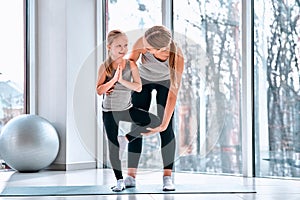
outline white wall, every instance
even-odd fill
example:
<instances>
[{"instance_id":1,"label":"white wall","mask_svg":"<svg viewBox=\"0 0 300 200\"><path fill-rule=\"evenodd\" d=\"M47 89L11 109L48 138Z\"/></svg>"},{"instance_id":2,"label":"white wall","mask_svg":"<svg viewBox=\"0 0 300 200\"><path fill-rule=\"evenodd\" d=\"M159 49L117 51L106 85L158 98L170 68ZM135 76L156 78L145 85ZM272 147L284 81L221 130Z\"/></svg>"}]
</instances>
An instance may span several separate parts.
<instances>
[{"instance_id":1,"label":"white wall","mask_svg":"<svg viewBox=\"0 0 300 200\"><path fill-rule=\"evenodd\" d=\"M51 168L71 170L71 169L96 168L96 126L97 124L95 104L95 92L96 70L97 68L95 52L96 46L96 0L40 0L36 2L36 63L35 67L36 71L36 104L35 113L47 119L55 125L60 137L60 150L57 158Z\"/></svg>"}]
</instances>

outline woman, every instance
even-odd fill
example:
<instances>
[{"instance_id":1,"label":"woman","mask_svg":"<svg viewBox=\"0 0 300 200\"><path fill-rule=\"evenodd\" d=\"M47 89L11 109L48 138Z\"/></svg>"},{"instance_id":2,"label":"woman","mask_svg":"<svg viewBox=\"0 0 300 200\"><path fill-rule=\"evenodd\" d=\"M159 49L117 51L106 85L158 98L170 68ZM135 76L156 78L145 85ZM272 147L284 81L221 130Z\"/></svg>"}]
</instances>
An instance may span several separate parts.
<instances>
[{"instance_id":1,"label":"woman","mask_svg":"<svg viewBox=\"0 0 300 200\"><path fill-rule=\"evenodd\" d=\"M131 101L131 91L140 92L141 90L141 81L137 65L133 62L123 58L128 53L128 38L124 32L117 30L109 31L107 38L107 43L108 57L105 62L101 64L98 71L97 90L97 95L104 95L102 107L103 113L103 121L108 140L109 154L110 161L118 184L111 189L114 191L119 192L125 189L123 178L119 153L118 130L120 121L124 121L131 122L139 126L126 135L127 140L131 141L139 137L141 132L145 132L147 127L155 127L159 125L159 120L155 115L151 114L146 111L133 107Z\"/></svg>"},{"instance_id":2,"label":"woman","mask_svg":"<svg viewBox=\"0 0 300 200\"><path fill-rule=\"evenodd\" d=\"M173 40L171 32L165 26L154 26L146 31L143 36L139 38L133 46L133 50L129 56L129 59L135 62L141 57L141 63L139 69L142 82L142 90L140 93L134 92L132 96L132 102L134 106L145 110L149 110L152 96L151 94L153 90L157 90L156 98L158 115L162 120L159 126L152 128L147 128L148 132L144 132L143 135L149 135L159 132L161 139L161 151L164 165L163 182L163 191L171 191L176 190L172 181L172 172L175 154L175 137L172 125L172 120L180 84L184 67L184 60L181 49L177 46ZM135 187L136 183L135 182L136 174L142 148L142 138L138 138L128 144L128 175L125 181L125 187Z\"/></svg>"}]
</instances>

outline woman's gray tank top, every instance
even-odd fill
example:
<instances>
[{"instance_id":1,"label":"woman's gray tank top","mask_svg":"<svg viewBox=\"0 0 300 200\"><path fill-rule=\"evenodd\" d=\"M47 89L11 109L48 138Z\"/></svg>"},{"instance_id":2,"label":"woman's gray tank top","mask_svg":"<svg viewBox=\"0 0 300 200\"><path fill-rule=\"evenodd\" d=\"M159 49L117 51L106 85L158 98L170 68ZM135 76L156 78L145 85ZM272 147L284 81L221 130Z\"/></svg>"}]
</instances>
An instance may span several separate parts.
<instances>
[{"instance_id":1,"label":"woman's gray tank top","mask_svg":"<svg viewBox=\"0 0 300 200\"><path fill-rule=\"evenodd\" d=\"M102 104L102 110L106 112L109 111L121 111L126 110L132 107L131 98L131 94L132 90L129 89L124 86L118 82L117 82L114 87L114 88L113 92L109 95L104 94L104 98ZM128 60L124 69L122 72L122 77L124 80L131 81L132 77L131 71L130 68L130 64ZM105 82L109 81L112 78L107 78ZM113 75L115 72L114 70Z\"/></svg>"},{"instance_id":2,"label":"woman's gray tank top","mask_svg":"<svg viewBox=\"0 0 300 200\"><path fill-rule=\"evenodd\" d=\"M160 81L169 80L170 78L169 64L169 60L168 59L165 61L159 61L156 57L155 59L154 55L148 52L144 53L146 54L142 54L141 59L141 63L140 61L139 66L140 76L144 79L151 81Z\"/></svg>"}]
</instances>

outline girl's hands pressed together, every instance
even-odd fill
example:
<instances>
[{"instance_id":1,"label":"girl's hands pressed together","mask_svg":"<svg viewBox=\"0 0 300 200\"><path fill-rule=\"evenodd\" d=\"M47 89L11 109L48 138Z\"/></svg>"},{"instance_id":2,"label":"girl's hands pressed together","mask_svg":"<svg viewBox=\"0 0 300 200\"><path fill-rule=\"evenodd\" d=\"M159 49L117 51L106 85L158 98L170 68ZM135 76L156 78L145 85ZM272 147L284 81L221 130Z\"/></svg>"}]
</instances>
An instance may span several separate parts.
<instances>
[{"instance_id":1,"label":"girl's hands pressed together","mask_svg":"<svg viewBox=\"0 0 300 200\"><path fill-rule=\"evenodd\" d=\"M120 66L119 64L115 72L113 79L115 83L119 81L120 75Z\"/></svg>"},{"instance_id":2,"label":"girl's hands pressed together","mask_svg":"<svg viewBox=\"0 0 300 200\"><path fill-rule=\"evenodd\" d=\"M123 69L122 68L119 64L118 66L119 72L118 82L121 83L123 79L122 72Z\"/></svg>"}]
</instances>

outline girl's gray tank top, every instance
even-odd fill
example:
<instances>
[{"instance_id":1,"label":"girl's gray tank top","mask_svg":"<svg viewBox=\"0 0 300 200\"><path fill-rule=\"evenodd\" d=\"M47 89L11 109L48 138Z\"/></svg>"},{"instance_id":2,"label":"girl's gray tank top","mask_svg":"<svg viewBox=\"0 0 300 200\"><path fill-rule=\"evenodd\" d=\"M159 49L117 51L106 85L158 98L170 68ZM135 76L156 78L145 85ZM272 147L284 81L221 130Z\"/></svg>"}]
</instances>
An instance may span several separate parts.
<instances>
[{"instance_id":1,"label":"girl's gray tank top","mask_svg":"<svg viewBox=\"0 0 300 200\"><path fill-rule=\"evenodd\" d=\"M106 112L111 111L121 111L126 110L132 107L131 98L131 94L132 90L129 89L124 86L118 82L117 82L114 87L114 88L113 92L109 95L104 94L104 98L102 104L102 110ZM130 68L130 64L128 60L123 71L122 70L122 75L124 80L131 81L132 77L131 71ZM107 78L105 82L109 81L113 76L111 78ZM114 70L113 75L115 72Z\"/></svg>"},{"instance_id":2,"label":"girl's gray tank top","mask_svg":"<svg viewBox=\"0 0 300 200\"><path fill-rule=\"evenodd\" d=\"M165 61L159 61L156 57L155 59L154 55L148 52L144 53L146 54L142 54L140 64L139 62L139 66L140 76L144 79L151 81L160 81L169 80L170 78L169 64L169 60L168 59Z\"/></svg>"}]
</instances>

